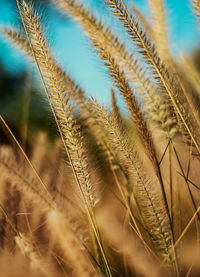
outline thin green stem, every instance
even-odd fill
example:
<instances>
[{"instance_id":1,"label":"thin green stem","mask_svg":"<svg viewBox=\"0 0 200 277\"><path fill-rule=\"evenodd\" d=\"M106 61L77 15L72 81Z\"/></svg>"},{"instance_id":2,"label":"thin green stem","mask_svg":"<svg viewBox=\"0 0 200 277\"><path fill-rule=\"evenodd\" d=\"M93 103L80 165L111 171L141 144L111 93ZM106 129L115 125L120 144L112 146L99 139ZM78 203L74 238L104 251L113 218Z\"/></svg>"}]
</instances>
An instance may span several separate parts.
<instances>
[{"instance_id":1,"label":"thin green stem","mask_svg":"<svg viewBox=\"0 0 200 277\"><path fill-rule=\"evenodd\" d=\"M200 187L193 182L188 178L179 172L177 171L178 174L183 177L191 184L197 189L200 190Z\"/></svg>"},{"instance_id":2,"label":"thin green stem","mask_svg":"<svg viewBox=\"0 0 200 277\"><path fill-rule=\"evenodd\" d=\"M169 140L166 147L160 160L158 164L160 165L158 166L160 166L163 160L168 148L170 144L170 138Z\"/></svg>"},{"instance_id":3,"label":"thin green stem","mask_svg":"<svg viewBox=\"0 0 200 277\"><path fill-rule=\"evenodd\" d=\"M197 211L197 208L193 195L189 185L189 183L186 176L185 175L182 165L177 152L175 147L173 144L173 149L177 160L181 171L187 187L192 203L195 211ZM199 213L197 213L197 217L199 221L200 224L200 217Z\"/></svg>"},{"instance_id":4,"label":"thin green stem","mask_svg":"<svg viewBox=\"0 0 200 277\"><path fill-rule=\"evenodd\" d=\"M170 205L171 215L172 229L173 227L174 216L173 207L173 189L172 185L173 187L172 172L172 151L171 142L169 145L169 177L170 193Z\"/></svg>"}]
</instances>

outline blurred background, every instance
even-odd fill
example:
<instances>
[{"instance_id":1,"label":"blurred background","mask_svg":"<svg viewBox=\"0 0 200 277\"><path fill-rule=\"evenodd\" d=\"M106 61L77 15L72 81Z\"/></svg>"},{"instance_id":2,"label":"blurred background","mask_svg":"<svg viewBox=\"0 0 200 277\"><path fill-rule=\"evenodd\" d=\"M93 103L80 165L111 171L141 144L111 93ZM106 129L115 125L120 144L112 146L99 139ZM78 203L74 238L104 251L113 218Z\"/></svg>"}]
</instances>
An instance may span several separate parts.
<instances>
[{"instance_id":1,"label":"blurred background","mask_svg":"<svg viewBox=\"0 0 200 277\"><path fill-rule=\"evenodd\" d=\"M39 128L45 129L50 131L54 130L48 106L45 99L41 82L36 70L22 54L13 47L9 45L4 36L0 34L0 113L18 137L27 137L29 132L33 136L35 130ZM48 0L31 0L34 2L36 9L42 13L43 23L46 29L49 42L55 56L61 65L86 92L88 96L92 95L97 97L99 101L108 104L110 100L110 89L112 82L108 77L103 67L93 51L88 40L84 35L80 28L76 26L72 20L61 14L53 6ZM182 54L193 59L196 66L200 69L200 39L195 18L193 15L191 4L189 0L165 0L166 6L170 46L173 57L177 60ZM12 26L22 29L15 0L0 0L0 26ZM107 25L111 25L115 32L120 34L121 28L117 21L113 19L111 15L105 7L104 1L98 0L82 0L82 2L94 12L97 17L102 19ZM148 4L148 0L133 0L134 3L146 17L149 17ZM121 33L123 40L127 39L125 35ZM132 0L128 0L128 4L131 4Z\"/></svg>"}]
</instances>

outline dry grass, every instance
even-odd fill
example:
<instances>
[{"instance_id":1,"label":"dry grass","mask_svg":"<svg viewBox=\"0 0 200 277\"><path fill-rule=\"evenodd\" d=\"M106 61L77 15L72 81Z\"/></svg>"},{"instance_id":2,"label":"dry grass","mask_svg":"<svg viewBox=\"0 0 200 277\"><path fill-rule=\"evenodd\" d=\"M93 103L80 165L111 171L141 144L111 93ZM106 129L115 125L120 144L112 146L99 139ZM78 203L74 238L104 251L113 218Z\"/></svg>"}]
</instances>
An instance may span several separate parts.
<instances>
[{"instance_id":1,"label":"dry grass","mask_svg":"<svg viewBox=\"0 0 200 277\"><path fill-rule=\"evenodd\" d=\"M14 29L2 28L2 32L8 40L19 48L38 68L49 103L61 138L53 142L43 133L38 134L37 144L31 144L31 152L27 155L1 116L1 120L12 142L12 146L0 145L0 169L1 173L0 186L0 264L4 276L103 276L181 276L199 276L200 270L198 262L200 257L200 199L199 195L200 115L198 99L200 89L197 72L193 64L183 58L180 68L171 57L167 37L166 15L163 1L149 1L152 14L152 26L145 28L149 24L134 5L129 11L123 0L106 0L105 4L121 22L135 48L136 53L129 53L126 46L118 37L79 2L71 0L53 0L55 6L74 19L84 30L114 83L116 90L123 98L131 119L125 119L121 116L113 87L111 91L111 109L107 109L95 99L87 99L85 93L59 65L54 58L44 34L41 18L30 4L17 0L18 9L25 31L25 36ZM199 5L198 1L192 1L198 19ZM188 68L192 69L188 80L186 80Z\"/></svg>"}]
</instances>

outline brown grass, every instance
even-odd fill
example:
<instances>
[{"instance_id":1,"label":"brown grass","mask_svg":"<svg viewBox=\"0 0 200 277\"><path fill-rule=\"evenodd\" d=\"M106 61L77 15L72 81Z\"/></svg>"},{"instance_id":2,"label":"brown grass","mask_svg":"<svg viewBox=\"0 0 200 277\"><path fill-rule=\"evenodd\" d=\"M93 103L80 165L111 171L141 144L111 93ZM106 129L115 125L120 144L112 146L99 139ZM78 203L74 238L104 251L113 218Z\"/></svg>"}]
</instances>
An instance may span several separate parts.
<instances>
[{"instance_id":1,"label":"brown grass","mask_svg":"<svg viewBox=\"0 0 200 277\"><path fill-rule=\"evenodd\" d=\"M114 83L116 90L123 98L131 119L122 117L116 100L115 91L111 88L111 109L106 108L95 99L88 99L83 89L78 86L68 73L64 72L55 59L45 36L41 18L31 5L17 0L18 8L25 31L25 36L10 28L1 28L3 34L12 44L17 46L38 68L49 103L61 138L53 142L45 133L39 133L35 144L30 142L30 151L26 153L2 117L1 121L12 144L0 146L0 249L0 264L4 276L104 276L198 276L200 272L198 261L200 257L199 172L200 135L199 106L194 100L199 98L200 87L196 77L198 73L189 60L182 59L179 68L170 55L164 5L163 1L150 1L152 16L152 26L146 29L147 22L141 13L134 6L130 11L123 0L108 0L104 2L122 23L138 53L130 53L125 43L99 20L78 1L70 0L53 0L55 6L76 20L86 33ZM198 17L198 1L193 1L195 10ZM193 70L187 80L188 68ZM192 90L188 89L188 84L192 85ZM186 256L189 250L192 256Z\"/></svg>"}]
</instances>

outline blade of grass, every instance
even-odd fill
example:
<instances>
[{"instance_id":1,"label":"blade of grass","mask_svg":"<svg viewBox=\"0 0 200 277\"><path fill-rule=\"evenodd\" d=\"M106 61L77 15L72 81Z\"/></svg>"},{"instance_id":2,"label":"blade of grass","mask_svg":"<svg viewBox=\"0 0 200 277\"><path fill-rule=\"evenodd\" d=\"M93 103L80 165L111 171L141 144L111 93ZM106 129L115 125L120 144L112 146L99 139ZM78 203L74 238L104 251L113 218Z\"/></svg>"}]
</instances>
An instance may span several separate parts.
<instances>
[{"instance_id":1,"label":"blade of grass","mask_svg":"<svg viewBox=\"0 0 200 277\"><path fill-rule=\"evenodd\" d=\"M195 201L191 190L186 176L185 175L182 165L177 152L175 147L173 144L173 149L177 160L182 174L186 184L191 200L195 211L197 211L197 207ZM200 224L200 216L198 213L197 216Z\"/></svg>"}]
</instances>

